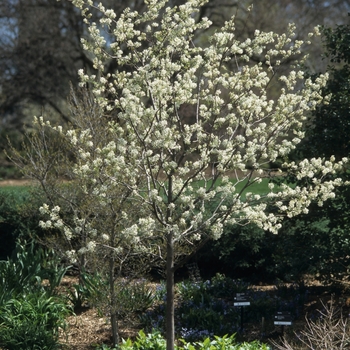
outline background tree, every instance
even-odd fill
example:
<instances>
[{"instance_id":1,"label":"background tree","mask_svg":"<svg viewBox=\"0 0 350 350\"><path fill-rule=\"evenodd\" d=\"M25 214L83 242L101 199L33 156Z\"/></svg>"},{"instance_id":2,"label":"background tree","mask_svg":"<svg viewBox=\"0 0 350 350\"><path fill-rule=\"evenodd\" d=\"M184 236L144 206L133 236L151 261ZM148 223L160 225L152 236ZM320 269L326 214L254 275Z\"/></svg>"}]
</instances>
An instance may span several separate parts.
<instances>
[{"instance_id":1,"label":"background tree","mask_svg":"<svg viewBox=\"0 0 350 350\"><path fill-rule=\"evenodd\" d=\"M50 108L67 120L67 111L62 104L66 99L69 92L69 81L77 83L77 71L87 59L81 54L80 43L80 38L83 34L83 28L78 11L68 2L61 2L46 0L38 0L20 1L4 1L0 6L0 14L3 26L3 34L1 40L1 104L2 118L7 120L7 125L14 127L22 125L20 117L30 105L37 105L39 110L43 107Z\"/></svg>"}]
</instances>

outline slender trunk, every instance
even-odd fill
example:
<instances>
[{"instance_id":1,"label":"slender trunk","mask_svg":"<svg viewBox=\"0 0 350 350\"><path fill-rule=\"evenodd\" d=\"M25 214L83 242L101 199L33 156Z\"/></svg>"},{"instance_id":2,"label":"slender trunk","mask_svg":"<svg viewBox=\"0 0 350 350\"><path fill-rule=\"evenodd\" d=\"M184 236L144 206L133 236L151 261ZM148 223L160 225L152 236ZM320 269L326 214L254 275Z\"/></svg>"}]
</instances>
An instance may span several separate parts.
<instances>
[{"instance_id":1,"label":"slender trunk","mask_svg":"<svg viewBox=\"0 0 350 350\"><path fill-rule=\"evenodd\" d=\"M111 313L111 319L112 333L112 337L113 347L117 347L119 343L119 338L118 323L118 319L115 311Z\"/></svg>"},{"instance_id":2,"label":"slender trunk","mask_svg":"<svg viewBox=\"0 0 350 350\"><path fill-rule=\"evenodd\" d=\"M167 293L166 310L166 350L174 350L175 335L174 316L174 251L173 232L169 232L167 239L167 250L166 273L166 289Z\"/></svg>"},{"instance_id":3,"label":"slender trunk","mask_svg":"<svg viewBox=\"0 0 350 350\"><path fill-rule=\"evenodd\" d=\"M85 256L85 254L80 254L82 255L78 258L79 260L79 283L82 287L85 283L83 278L83 274L86 273L85 268L86 261Z\"/></svg>"},{"instance_id":4,"label":"slender trunk","mask_svg":"<svg viewBox=\"0 0 350 350\"><path fill-rule=\"evenodd\" d=\"M166 312L166 350L174 350L175 337L174 312L175 307L174 306L174 234L171 229L167 234L167 245L166 268L166 289L167 293ZM167 218L171 218L171 211L169 206L173 200L173 193L172 189L173 185L173 174L168 175L168 199Z\"/></svg>"},{"instance_id":5,"label":"slender trunk","mask_svg":"<svg viewBox=\"0 0 350 350\"><path fill-rule=\"evenodd\" d=\"M116 297L114 281L114 277L115 263L113 255L113 251L109 260L109 278L110 296L110 300L111 302L110 307L110 311L111 317L110 317L112 332L112 337L113 347L117 347L119 343L118 324L116 305Z\"/></svg>"}]
</instances>

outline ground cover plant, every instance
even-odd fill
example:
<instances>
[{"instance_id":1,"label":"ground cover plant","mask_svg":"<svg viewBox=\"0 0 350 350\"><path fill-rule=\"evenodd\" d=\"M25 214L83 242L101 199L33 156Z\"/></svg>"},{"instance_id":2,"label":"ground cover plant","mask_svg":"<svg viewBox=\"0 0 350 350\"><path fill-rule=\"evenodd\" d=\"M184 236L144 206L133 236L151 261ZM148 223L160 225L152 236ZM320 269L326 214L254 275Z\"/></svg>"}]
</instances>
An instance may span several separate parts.
<instances>
[{"instance_id":1,"label":"ground cover plant","mask_svg":"<svg viewBox=\"0 0 350 350\"><path fill-rule=\"evenodd\" d=\"M251 342L237 343L235 339L235 335L220 337L216 336L212 339L206 338L202 341L192 342L188 342L182 339L179 340L179 345L175 346L175 350L218 350L222 349L229 350L269 350L270 347L258 341ZM122 350L138 350L147 349L166 350L166 341L159 333L155 332L146 335L142 330L134 341L129 340L124 340L119 348Z\"/></svg>"}]
</instances>

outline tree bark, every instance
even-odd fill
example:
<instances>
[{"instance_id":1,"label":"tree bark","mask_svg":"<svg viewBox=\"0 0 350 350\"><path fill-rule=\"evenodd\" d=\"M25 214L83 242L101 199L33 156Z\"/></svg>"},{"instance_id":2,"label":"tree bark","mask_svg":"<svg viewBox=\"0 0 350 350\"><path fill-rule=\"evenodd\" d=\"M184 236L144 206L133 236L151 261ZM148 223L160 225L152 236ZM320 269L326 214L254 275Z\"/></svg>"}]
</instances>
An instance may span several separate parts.
<instances>
[{"instance_id":1,"label":"tree bark","mask_svg":"<svg viewBox=\"0 0 350 350\"><path fill-rule=\"evenodd\" d=\"M114 277L115 263L112 251L109 261L109 278L110 296L111 300L110 309L110 314L111 314L110 318L112 331L112 337L113 347L117 347L119 343L118 321L117 317L116 302L116 296L114 282Z\"/></svg>"},{"instance_id":2,"label":"tree bark","mask_svg":"<svg viewBox=\"0 0 350 350\"><path fill-rule=\"evenodd\" d=\"M174 233L170 232L167 237L167 250L166 273L166 289L167 293L166 310L166 350L174 350L175 335L174 316L174 247L173 234Z\"/></svg>"}]
</instances>

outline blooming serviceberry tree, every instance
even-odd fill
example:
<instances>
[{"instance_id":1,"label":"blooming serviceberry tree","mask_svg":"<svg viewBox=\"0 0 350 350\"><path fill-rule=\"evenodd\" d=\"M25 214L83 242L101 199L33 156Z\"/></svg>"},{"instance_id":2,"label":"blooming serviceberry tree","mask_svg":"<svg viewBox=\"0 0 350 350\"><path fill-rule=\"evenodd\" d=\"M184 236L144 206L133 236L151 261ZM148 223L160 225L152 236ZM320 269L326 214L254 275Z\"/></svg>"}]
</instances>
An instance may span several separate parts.
<instances>
[{"instance_id":1,"label":"blooming serviceberry tree","mask_svg":"<svg viewBox=\"0 0 350 350\"><path fill-rule=\"evenodd\" d=\"M192 252L206 240L220 238L224 223L241 224L253 222L265 229L276 233L284 216L293 216L306 211L312 200L320 203L334 196L333 189L342 182L333 175L343 168L346 159L337 163L333 160L315 159L283 164L284 173L293 172L299 178L310 178L307 187L297 187L285 182L275 189L272 183L264 196L250 193L249 188L267 176L264 170L269 163L285 157L304 137L302 129L309 112L322 100L320 89L326 84L327 76L320 76L315 80L305 79L302 71L297 65L285 74L279 70L280 65L300 53L303 42L294 40L293 24L282 35L257 31L243 42L236 40L234 18L225 23L221 30L210 31L211 22L206 17L197 22L197 14L205 0L191 0L178 7L166 7L166 0L148 0L145 12L139 13L126 10L119 16L100 5L96 7L103 13L99 23L89 23L90 11L95 7L92 0L72 0L82 11L85 22L89 24L90 40L82 39L83 46L93 55L97 75L89 75L80 70L81 84L90 86L100 107L116 116L108 124L109 142L98 146L90 142L91 131L88 125L78 134L74 131L65 133L83 161L74 168L77 175L88 182L91 190L100 193L102 203L105 182L112 188L123 187L130 191L133 200L148 208L148 227L159 247L159 255L165 260L167 293L166 317L167 349L174 349L174 273L177 255ZM120 232L135 240L144 223L136 221L131 227ZM108 172L104 181L97 181L93 169L108 163ZM118 68L114 74L103 75L105 63L115 60ZM93 152L99 152L101 164L86 163ZM115 36L113 42L105 42L104 30ZM195 39L195 32L203 33L200 41ZM276 82L279 89L277 98L274 88Z\"/></svg>"}]
</instances>

